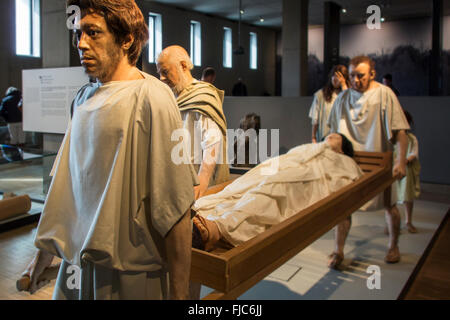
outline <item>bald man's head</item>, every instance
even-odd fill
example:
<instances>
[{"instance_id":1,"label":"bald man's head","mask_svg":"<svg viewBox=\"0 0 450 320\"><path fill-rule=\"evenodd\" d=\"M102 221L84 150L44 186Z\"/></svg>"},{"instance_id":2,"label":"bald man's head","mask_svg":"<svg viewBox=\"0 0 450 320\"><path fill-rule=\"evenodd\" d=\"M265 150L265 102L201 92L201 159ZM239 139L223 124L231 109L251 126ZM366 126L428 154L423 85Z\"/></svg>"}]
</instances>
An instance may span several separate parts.
<instances>
[{"instance_id":1,"label":"bald man's head","mask_svg":"<svg viewBox=\"0 0 450 320\"><path fill-rule=\"evenodd\" d=\"M193 69L193 65L187 52L184 48L174 45L166 48L162 51L157 60L157 71L160 76L160 80L166 83L173 91L176 96L180 94L188 85L192 83L193 79L190 71Z\"/></svg>"}]
</instances>

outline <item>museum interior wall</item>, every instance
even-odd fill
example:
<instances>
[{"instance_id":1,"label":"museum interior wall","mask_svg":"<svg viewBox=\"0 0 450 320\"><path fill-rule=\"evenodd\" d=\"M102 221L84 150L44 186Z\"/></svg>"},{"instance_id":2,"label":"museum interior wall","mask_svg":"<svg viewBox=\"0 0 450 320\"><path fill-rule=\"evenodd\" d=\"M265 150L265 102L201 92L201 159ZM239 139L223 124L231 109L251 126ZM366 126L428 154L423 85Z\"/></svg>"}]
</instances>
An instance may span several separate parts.
<instances>
[{"instance_id":1,"label":"museum interior wall","mask_svg":"<svg viewBox=\"0 0 450 320\"><path fill-rule=\"evenodd\" d=\"M431 45L431 18L413 19L383 23L381 30L368 30L365 25L341 25L341 61L348 64L350 57L359 54L370 54L377 63L378 81L385 72L393 73L394 84L401 93L400 100L404 108L411 112L416 120L416 133L421 147L422 180L426 182L450 184L450 168L441 164L449 162L448 125L443 121L449 119L450 67L450 17L444 18L443 55L443 93L448 97L428 97L429 61ZM229 92L240 75L248 87L250 95L276 94L282 56L280 30L242 25L241 40L245 55L233 57L233 69L222 68L222 49L223 27L230 27L233 31L233 49L238 46L237 22L149 2L138 1L144 13L155 12L163 14L163 48L174 43L189 48L189 20L196 20L202 23L202 66L194 68L193 75L199 78L202 69L207 66L213 66L217 72L216 86ZM21 74L23 69L65 67L79 65L76 52L71 46L70 33L66 27L64 0L46 0L42 2L42 58L19 57L15 54L14 17L14 0L1 0L0 5L0 28L9 31L0 33L0 91L4 92L11 85L21 88ZM280 128L280 154L291 147L309 140L311 126L306 114L313 98L309 97L294 98L268 97L250 97L244 98L226 97L224 107L230 128L238 128L239 119L249 112L255 112L261 115L263 128ZM308 34L309 46L309 96L323 85L323 28L319 26L310 26ZM248 32L256 32L258 36L259 59L258 70L250 70L248 66ZM44 147L45 151L57 151L63 135L44 134ZM147 62L147 53L145 49L141 65L144 71L157 76L155 65Z\"/></svg>"}]
</instances>

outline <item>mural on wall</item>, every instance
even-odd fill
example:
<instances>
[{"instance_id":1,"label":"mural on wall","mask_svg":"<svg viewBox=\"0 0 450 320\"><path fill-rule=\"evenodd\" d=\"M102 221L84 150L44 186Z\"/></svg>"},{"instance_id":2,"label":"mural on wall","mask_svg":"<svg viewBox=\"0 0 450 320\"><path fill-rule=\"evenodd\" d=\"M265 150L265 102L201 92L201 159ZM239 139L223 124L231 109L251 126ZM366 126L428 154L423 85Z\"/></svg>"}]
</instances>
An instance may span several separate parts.
<instances>
[{"instance_id":1,"label":"mural on wall","mask_svg":"<svg viewBox=\"0 0 450 320\"><path fill-rule=\"evenodd\" d=\"M415 19L407 21L384 23L381 30L369 30L363 25L341 26L341 52L340 63L348 66L350 59L355 56L364 54L369 56L376 62L377 81L381 82L384 75L390 73L393 77L393 84L402 96L424 96L429 95L429 82L430 76L431 50L431 19ZM324 65L322 59L317 53L323 51L323 42L311 40L309 50L309 79L308 94L312 95L324 85L323 80ZM450 44L446 37L450 32L450 17L444 17L444 42L442 56L442 95L450 95ZM323 37L323 29L309 34L310 37Z\"/></svg>"},{"instance_id":2,"label":"mural on wall","mask_svg":"<svg viewBox=\"0 0 450 320\"><path fill-rule=\"evenodd\" d=\"M410 45L398 46L392 53L380 55L369 54L376 64L377 81L381 82L384 75L388 73L392 74L393 78L393 84L402 96L424 96L429 95L430 62L431 50L423 51ZM314 55L310 55L308 61L309 75L308 94L312 95L323 86L323 80L324 64ZM450 51L443 51L442 58L442 75L443 95L450 95ZM348 66L351 57L340 57L340 63Z\"/></svg>"}]
</instances>

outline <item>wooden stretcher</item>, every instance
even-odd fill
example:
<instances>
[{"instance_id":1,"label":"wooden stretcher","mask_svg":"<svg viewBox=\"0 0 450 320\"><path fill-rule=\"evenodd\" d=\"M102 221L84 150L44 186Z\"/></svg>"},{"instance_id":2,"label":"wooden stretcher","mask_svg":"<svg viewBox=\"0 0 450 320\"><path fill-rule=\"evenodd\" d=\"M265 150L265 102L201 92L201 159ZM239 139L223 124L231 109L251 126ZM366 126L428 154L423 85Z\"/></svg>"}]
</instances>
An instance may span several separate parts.
<instances>
[{"instance_id":1,"label":"wooden stretcher","mask_svg":"<svg viewBox=\"0 0 450 320\"><path fill-rule=\"evenodd\" d=\"M305 209L279 224L272 227L261 234L234 248L219 247L211 252L204 251L192 248L191 281L199 283L216 290L204 298L205 300L228 299L235 299L323 235L374 197L384 191L385 203L390 202L390 186L395 180L392 176L392 153L355 152L355 159L365 173L363 177ZM207 194L217 193L233 181L229 181L223 184L209 188Z\"/></svg>"}]
</instances>

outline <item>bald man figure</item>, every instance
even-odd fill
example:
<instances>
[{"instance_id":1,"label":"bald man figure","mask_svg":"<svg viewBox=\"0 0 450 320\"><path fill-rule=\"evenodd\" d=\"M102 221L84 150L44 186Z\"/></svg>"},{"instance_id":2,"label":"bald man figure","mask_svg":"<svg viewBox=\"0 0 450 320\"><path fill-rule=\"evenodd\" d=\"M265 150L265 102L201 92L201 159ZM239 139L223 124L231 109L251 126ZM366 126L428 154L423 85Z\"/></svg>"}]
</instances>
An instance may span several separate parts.
<instances>
[{"instance_id":1,"label":"bald man figure","mask_svg":"<svg viewBox=\"0 0 450 320\"><path fill-rule=\"evenodd\" d=\"M349 68L351 88L343 92L336 98L328 120L331 132L337 132L346 135L357 151L383 152L392 151L395 143L399 151L393 167L393 176L400 179L406 175L406 156L407 138L405 130L409 130L409 125L405 117L400 104L395 94L390 88L375 81L375 63L368 56L357 56L350 61ZM386 212L386 220L389 232L389 249L384 261L388 263L397 263L400 259L400 254L398 246L398 241L400 226L400 215L396 205L395 193L391 194L391 203L385 204L382 194L371 201L361 209L366 210L378 210L384 208ZM344 256L343 251L346 238L350 228L351 222L350 218L337 225L335 236L335 250L330 257L329 267L337 268L342 261Z\"/></svg>"},{"instance_id":2,"label":"bald man figure","mask_svg":"<svg viewBox=\"0 0 450 320\"><path fill-rule=\"evenodd\" d=\"M226 131L227 127L226 120L222 107L224 92L218 89L209 83L196 80L192 76L191 72L193 65L188 54L184 48L175 45L165 48L157 59L157 69L161 80L171 88L176 98L183 119L184 127L190 135L190 150L191 160L198 174L200 185L195 187L195 198L197 199L202 196L210 185L218 184L229 180L229 169L226 159Z\"/></svg>"}]
</instances>

